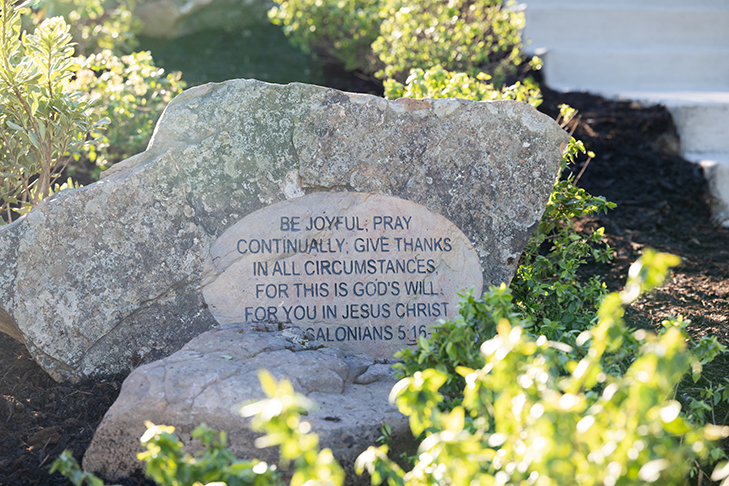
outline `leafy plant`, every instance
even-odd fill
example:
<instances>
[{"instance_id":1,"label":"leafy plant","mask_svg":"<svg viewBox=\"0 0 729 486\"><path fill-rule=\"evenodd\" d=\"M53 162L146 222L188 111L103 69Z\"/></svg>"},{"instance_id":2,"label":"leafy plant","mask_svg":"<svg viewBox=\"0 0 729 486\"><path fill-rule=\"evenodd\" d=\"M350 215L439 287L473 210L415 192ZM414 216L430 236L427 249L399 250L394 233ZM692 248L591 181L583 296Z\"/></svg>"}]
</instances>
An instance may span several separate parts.
<instances>
[{"instance_id":1,"label":"leafy plant","mask_svg":"<svg viewBox=\"0 0 729 486\"><path fill-rule=\"evenodd\" d=\"M438 0L382 0L380 35L372 45L372 49L386 67L377 76L404 82L413 68L427 69L439 66L448 71L464 72L475 77L481 71L493 76L496 86L500 87L507 76L516 73L516 66L522 62L520 30L523 26L524 18L522 13L504 7L502 0L452 0L445 2Z\"/></svg>"},{"instance_id":2,"label":"leafy plant","mask_svg":"<svg viewBox=\"0 0 729 486\"><path fill-rule=\"evenodd\" d=\"M683 484L694 461L708 457L713 441L728 434L729 427L694 426L681 415L681 405L671 398L678 383L696 358L686 350L686 335L679 326L667 326L659 336L643 331L629 332L622 319L623 308L647 291L663 282L666 270L680 261L675 256L648 251L632 266L625 290L608 295L600 305L598 323L579 337L580 346L590 342L584 357L574 361L569 347L541 337L536 340L526 333L519 320L503 308L505 289L491 289L488 295L501 303L493 309L488 321L495 324L497 334L481 346L483 365L475 369L460 366L457 371L465 380L462 404L448 410L439 391L448 377L438 369L426 369L400 381L391 392L391 399L408 418L414 435L425 433L415 465L407 473L387 458L387 446L371 447L357 459L357 472L369 471L373 485L386 481L391 485L482 484L594 485L599 484ZM627 333L632 333L641 344L637 357L624 375L612 376L603 368L603 356L620 348ZM566 376L559 372L565 360L570 371ZM726 474L720 466L714 476L720 480Z\"/></svg>"},{"instance_id":3,"label":"leafy plant","mask_svg":"<svg viewBox=\"0 0 729 486\"><path fill-rule=\"evenodd\" d=\"M380 0L275 0L276 5L269 11L269 17L273 24L281 25L293 45L327 62L337 62L343 64L346 70L358 70L368 74L374 71L376 59L372 53L371 44L378 37L381 19L379 17Z\"/></svg>"},{"instance_id":4,"label":"leafy plant","mask_svg":"<svg viewBox=\"0 0 729 486\"><path fill-rule=\"evenodd\" d=\"M97 134L99 142L86 150L85 154L97 167L96 173L106 169L114 163L144 150L149 140L160 115L169 102L186 87L180 72L165 74L164 70L155 66L151 54L147 52L139 52L119 57L106 48L100 53L78 58L81 68L71 86L84 93L83 98L88 99L97 98L101 101L92 108L98 116L108 117L116 121L103 133Z\"/></svg>"},{"instance_id":5,"label":"leafy plant","mask_svg":"<svg viewBox=\"0 0 729 486\"><path fill-rule=\"evenodd\" d=\"M16 5L10 0L0 0L0 124L3 128L0 138L0 212L7 212L10 221L10 208L22 213L26 212L52 193L52 184L77 151L88 142L86 135L108 123L108 119L100 119L91 109L93 103L68 89L68 82L74 73L73 46L68 26L61 17L48 18L38 26L33 34L21 33L21 14L27 13L27 4Z\"/></svg>"},{"instance_id":6,"label":"leafy plant","mask_svg":"<svg viewBox=\"0 0 729 486\"><path fill-rule=\"evenodd\" d=\"M457 372L458 367L480 368L484 365L483 357L479 349L479 344L495 336L498 323L504 318L513 323L519 322L522 327L530 327L530 322L522 319L515 312L510 289L503 283L499 288L493 287L480 298L469 292L465 294L459 303L459 313L452 319L447 320L434 327L430 338L420 337L416 348L405 348L396 355L404 361L394 365L401 377L413 376L417 373L429 369L435 369L444 380L440 388L444 400L443 405L448 408L460 404L464 385L463 378Z\"/></svg>"},{"instance_id":7,"label":"leafy plant","mask_svg":"<svg viewBox=\"0 0 729 486\"><path fill-rule=\"evenodd\" d=\"M313 404L308 398L294 392L293 387L286 378L278 382L266 370L259 370L259 379L263 389L268 398L246 406L241 409L241 414L246 417L253 416L252 429L259 431L265 431L266 435L256 440L256 446L260 448L274 446L280 447L282 467L287 468L292 462L294 473L291 480L291 486L300 486L312 481L323 486L328 485L341 485L344 479L344 473L328 448L319 451L317 434L310 433L311 427L309 423L301 420L301 414L312 408Z\"/></svg>"},{"instance_id":8,"label":"leafy plant","mask_svg":"<svg viewBox=\"0 0 729 486\"><path fill-rule=\"evenodd\" d=\"M118 55L131 53L137 46L136 34L140 33L142 26L141 22L133 13L136 4L135 0L41 0L34 5L33 23L38 24L47 18L55 16L63 16L71 27L70 32L76 44L77 55L88 56L104 49L111 49Z\"/></svg>"},{"instance_id":9,"label":"leafy plant","mask_svg":"<svg viewBox=\"0 0 729 486\"><path fill-rule=\"evenodd\" d=\"M528 315L533 319L538 330L550 339L561 339L566 332L587 330L595 316L595 309L608 290L596 275L583 283L577 277L577 270L590 259L605 263L612 259L612 249L602 243L604 231L602 227L590 233L579 233L575 227L575 219L604 212L616 206L602 197L592 196L574 184L575 175L567 170L578 154L586 152L583 144L572 137L561 161L560 174L568 173L566 178L557 180L542 218L534 234L528 242L511 286L518 308L523 315Z\"/></svg>"},{"instance_id":10,"label":"leafy plant","mask_svg":"<svg viewBox=\"0 0 729 486\"><path fill-rule=\"evenodd\" d=\"M90 110L98 116L113 119L115 123L108 125L106 132L94 131L93 135L99 140L95 145L87 145L80 152L75 154L74 161L69 167L67 173L75 177L86 158L96 165L90 175L97 179L101 171L117 162L144 150L150 138L157 120L166 105L186 87L179 72L165 74L163 69L156 66L149 52L131 52L137 45L136 34L142 26L132 13L136 0L42 0L34 12L33 21L37 23L49 15L63 15L72 26L70 32L81 53L74 65L75 75L69 87L82 93L80 97L83 101L98 100Z\"/></svg>"},{"instance_id":11,"label":"leafy plant","mask_svg":"<svg viewBox=\"0 0 729 486\"><path fill-rule=\"evenodd\" d=\"M530 78L526 78L523 83L518 81L510 86L504 86L500 89L495 88L488 73L480 72L474 77L462 72L453 72L445 70L442 66L438 65L425 71L420 68L412 69L404 85L393 79L384 80L385 98L394 99L403 97L410 98L460 98L481 101L485 101L509 99L528 103L536 108L541 104L542 98L538 85Z\"/></svg>"},{"instance_id":12,"label":"leafy plant","mask_svg":"<svg viewBox=\"0 0 729 486\"><path fill-rule=\"evenodd\" d=\"M183 452L183 444L174 434L174 427L166 426L158 426L146 421L147 430L140 440L148 450L139 454L138 458L146 462L146 475L160 485L174 486L179 485L207 484L214 481L221 481L230 486L254 485L259 486L272 486L280 483L277 468L261 461L253 460L247 461L237 460L232 452L227 447L227 437L225 432L218 433L203 424L197 427L192 433L192 437L199 440L204 449L200 453L193 455Z\"/></svg>"}]
</instances>

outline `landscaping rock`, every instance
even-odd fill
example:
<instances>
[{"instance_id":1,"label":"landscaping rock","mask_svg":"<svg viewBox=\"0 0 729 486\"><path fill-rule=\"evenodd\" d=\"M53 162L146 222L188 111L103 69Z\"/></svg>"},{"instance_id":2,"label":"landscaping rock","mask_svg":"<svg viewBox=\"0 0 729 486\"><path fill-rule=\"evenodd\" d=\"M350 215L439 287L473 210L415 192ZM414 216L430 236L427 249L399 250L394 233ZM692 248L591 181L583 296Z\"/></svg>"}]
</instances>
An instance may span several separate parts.
<instances>
[{"instance_id":1,"label":"landscaping rock","mask_svg":"<svg viewBox=\"0 0 729 486\"><path fill-rule=\"evenodd\" d=\"M216 323L203 296L203 267L217 238L247 215L274 203L319 192L351 192L386 195L417 203L449 220L466 236L478 256L484 285L510 282L526 241L538 223L550 193L568 135L555 122L527 105L511 101L477 102L458 100L388 100L300 84L283 86L254 81L238 80L192 88L177 97L164 112L146 151L114 166L101 181L83 188L59 192L15 223L0 228L0 325L1 331L22 339L35 359L56 380L117 372L169 355Z\"/></svg>"},{"instance_id":2,"label":"landscaping rock","mask_svg":"<svg viewBox=\"0 0 729 486\"><path fill-rule=\"evenodd\" d=\"M274 4L272 0L142 0L136 7L134 13L143 23L142 35L157 38L173 38L205 30L226 30L239 29L251 25L268 23L267 12Z\"/></svg>"},{"instance_id":3,"label":"landscaping rock","mask_svg":"<svg viewBox=\"0 0 729 486\"><path fill-rule=\"evenodd\" d=\"M209 331L195 338L181 350L164 359L138 368L125 381L118 399L104 417L84 457L83 468L114 481L144 468L142 463L136 461L136 454L142 450L139 439L146 430L145 421L174 426L178 435L190 450L197 450L189 434L201 423L227 432L230 446L238 458L259 458L273 464L278 463L278 451L272 448L256 449L254 439L261 435L250 431L250 420L238 415L239 406L247 401L265 398L257 376L258 369L266 369L278 379L288 378L296 391L309 397L318 406L305 417L320 438L320 446L330 448L345 469L349 484L368 484L368 480L355 476L353 469L355 459L381 435L382 425L386 423L393 429L391 446L394 451L406 451L412 441L407 418L399 413L394 405L388 403L388 396L396 380L390 366L367 358L346 356L336 350L321 348L305 339L303 331L296 328L272 331L247 325L231 325L222 329Z\"/></svg>"}]
</instances>

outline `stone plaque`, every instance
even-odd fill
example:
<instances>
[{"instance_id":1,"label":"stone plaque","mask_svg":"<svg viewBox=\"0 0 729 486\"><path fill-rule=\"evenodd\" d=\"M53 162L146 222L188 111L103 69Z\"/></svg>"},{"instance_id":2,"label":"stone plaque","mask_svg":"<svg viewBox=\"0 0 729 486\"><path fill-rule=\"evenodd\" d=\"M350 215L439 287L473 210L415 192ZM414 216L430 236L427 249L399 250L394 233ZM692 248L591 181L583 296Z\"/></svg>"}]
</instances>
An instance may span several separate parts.
<instances>
[{"instance_id":1,"label":"stone plaque","mask_svg":"<svg viewBox=\"0 0 729 486\"><path fill-rule=\"evenodd\" d=\"M267 322L290 323L304 329L310 340L352 352L378 357L391 357L395 351L415 343L417 336L429 336L430 329L438 320L455 316L460 291L474 287L477 295L481 293L483 281L478 255L466 236L450 221L419 204L390 196L348 192L319 192L275 204L250 214L226 231L212 246L204 269L203 296L213 316L222 324L241 322Z\"/></svg>"},{"instance_id":2,"label":"stone plaque","mask_svg":"<svg viewBox=\"0 0 729 486\"><path fill-rule=\"evenodd\" d=\"M0 331L24 342L33 358L57 381L116 373L169 355L216 324L200 285L213 243L236 223L246 218L229 243L217 243L206 277L208 298L222 320L246 320L246 308L252 307L253 319L264 316L286 321L286 308L292 322L311 328L314 338L335 340L346 330L351 343L386 344L399 348L398 335L407 343L424 327L454 314L458 290L472 286L508 283L514 275L523 247L538 224L552 188L569 135L559 125L527 104L509 100L485 102L452 99L388 101L380 98L295 83L283 87L247 79L195 87L180 95L165 109L146 151L113 166L99 182L74 191L61 191L12 224L0 227ZM296 241L296 254L272 253L275 241ZM316 202L317 194L346 190L342 200ZM308 306L316 305L317 319L296 320ZM295 218L293 231L281 231L281 217ZM352 193L380 194L400 198L394 206L379 196L356 196ZM474 246L479 262L469 248L457 226ZM293 275L293 262L297 273L315 269L319 274ZM343 217L329 229L326 217ZM238 249L239 240L258 242ZM406 201L421 204L445 219ZM256 284L264 284L263 293L256 294ZM347 296L333 295L343 289L346 283ZM268 206L262 216L248 217ZM271 206L289 199L289 206ZM229 268L235 275L218 276ZM377 273L369 274L371 259ZM451 237L451 250L443 245Z\"/></svg>"}]
</instances>

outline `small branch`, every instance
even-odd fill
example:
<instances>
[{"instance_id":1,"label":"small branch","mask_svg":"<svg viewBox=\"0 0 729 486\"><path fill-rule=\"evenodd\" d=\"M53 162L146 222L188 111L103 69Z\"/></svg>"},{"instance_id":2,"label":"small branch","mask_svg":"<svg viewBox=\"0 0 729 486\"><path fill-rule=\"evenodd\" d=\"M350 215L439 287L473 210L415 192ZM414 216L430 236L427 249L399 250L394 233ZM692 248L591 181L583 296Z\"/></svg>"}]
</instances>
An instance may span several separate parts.
<instances>
[{"instance_id":1,"label":"small branch","mask_svg":"<svg viewBox=\"0 0 729 486\"><path fill-rule=\"evenodd\" d=\"M573 182L573 185L577 186L577 184L587 167L592 159L590 156L587 160Z\"/></svg>"}]
</instances>

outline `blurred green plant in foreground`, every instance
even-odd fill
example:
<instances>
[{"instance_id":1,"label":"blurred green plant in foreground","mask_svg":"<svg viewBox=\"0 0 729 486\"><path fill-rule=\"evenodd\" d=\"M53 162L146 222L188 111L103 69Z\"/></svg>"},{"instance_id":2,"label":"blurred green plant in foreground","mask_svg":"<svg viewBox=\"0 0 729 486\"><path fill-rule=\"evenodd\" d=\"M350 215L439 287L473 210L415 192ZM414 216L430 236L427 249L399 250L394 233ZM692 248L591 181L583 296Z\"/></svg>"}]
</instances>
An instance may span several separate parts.
<instances>
[{"instance_id":1,"label":"blurred green plant in foreground","mask_svg":"<svg viewBox=\"0 0 729 486\"><path fill-rule=\"evenodd\" d=\"M238 460L228 448L226 432L217 433L203 424L194 430L192 435L203 447L202 451L194 455L184 453L182 443L174 434L174 427L146 423L148 429L140 440L147 451L138 454L138 459L146 463L146 475L160 485L169 486L227 485L232 486L276 486L284 484L277 466L256 460ZM256 447L278 447L280 451L280 464L285 469L291 469L291 486L315 485L326 486L340 486L344 480L344 473L329 449L319 450L318 436L310 431L310 423L301 420L301 415L314 406L308 398L295 392L290 382L285 379L278 381L264 369L258 375L262 388L268 398L241 407L241 415L253 418L251 425L252 429L266 434L256 440ZM69 450L53 462L50 472L58 471L71 480L75 486L85 485L102 486L103 482L92 474L83 472Z\"/></svg>"},{"instance_id":2,"label":"blurred green plant in foreground","mask_svg":"<svg viewBox=\"0 0 729 486\"><path fill-rule=\"evenodd\" d=\"M599 307L597 324L580 335L576 345L585 348L582 352L542 336L535 339L526 332L523 321L514 313L507 287L491 288L482 300L468 296L460 314L467 321L478 306L478 319L485 321L486 332L496 334L481 345L481 359L476 368L458 366L455 371L465 379L462 401L445 408L440 390L448 380L448 373L431 367L400 380L390 395L400 411L409 417L413 434L424 437L411 471L404 471L387 457L387 446L371 447L358 458L357 469L371 473L372 484L407 485L473 484L596 485L645 484L675 485L686 484L694 462L705 460L716 447L714 441L729 434L729 427L697 426L684 418L680 403L673 399L678 383L700 358L686 347L687 337L682 327L669 320L658 336L646 331L627 329L622 319L624 307L663 282L668 268L679 263L678 257L649 250L631 267L626 289L608 295ZM608 356L633 339L639 344L635 359L624 374L610 374ZM719 480L729 474L729 468L722 464L716 469L712 479ZM462 329L447 322L444 327L452 335Z\"/></svg>"},{"instance_id":3,"label":"blurred green plant in foreground","mask_svg":"<svg viewBox=\"0 0 729 486\"><path fill-rule=\"evenodd\" d=\"M391 391L391 399L408 418L413 435L423 438L412 469L407 472L387 457L388 446L371 447L356 460L358 473L368 470L373 486L385 482L391 486L529 484L563 486L568 485L685 484L693 464L709 457L716 440L729 435L729 427L697 426L683 417L681 404L673 398L677 384L701 357L687 349L685 331L674 321L668 321L659 334L628 329L623 322L624 307L635 301L643 293L662 284L669 267L679 264L678 257L649 250L631 267L625 290L607 295L600 306L598 323L576 339L583 352L541 336L535 339L526 332L523 321L513 312L507 287L491 288L481 300L467 296L460 308L462 320L475 312L494 336L481 344L479 367L458 366L455 371L465 379L461 403L445 408L440 390L448 380L447 372L431 367L404 378ZM289 381L276 382L266 371L258 373L267 399L241 408L243 415L254 416L253 429L267 433L255 442L258 447L279 446L283 468L292 467L291 485L342 485L344 474L328 449L319 451L317 438L300 414L312 405L308 399L295 393ZM193 456L185 454L171 427L149 425L142 441L148 450L137 457L147 462L147 475L161 485L265 485L282 484L276 468L260 461L237 461L226 447L226 437L203 426L194 431L206 450ZM82 470L67 451L51 467L72 479L75 485L104 483ZM611 374L606 356L616 351L632 338L637 344L636 358L624 374ZM711 477L728 485L729 466L721 464ZM451 333L458 329L445 322Z\"/></svg>"}]
</instances>

